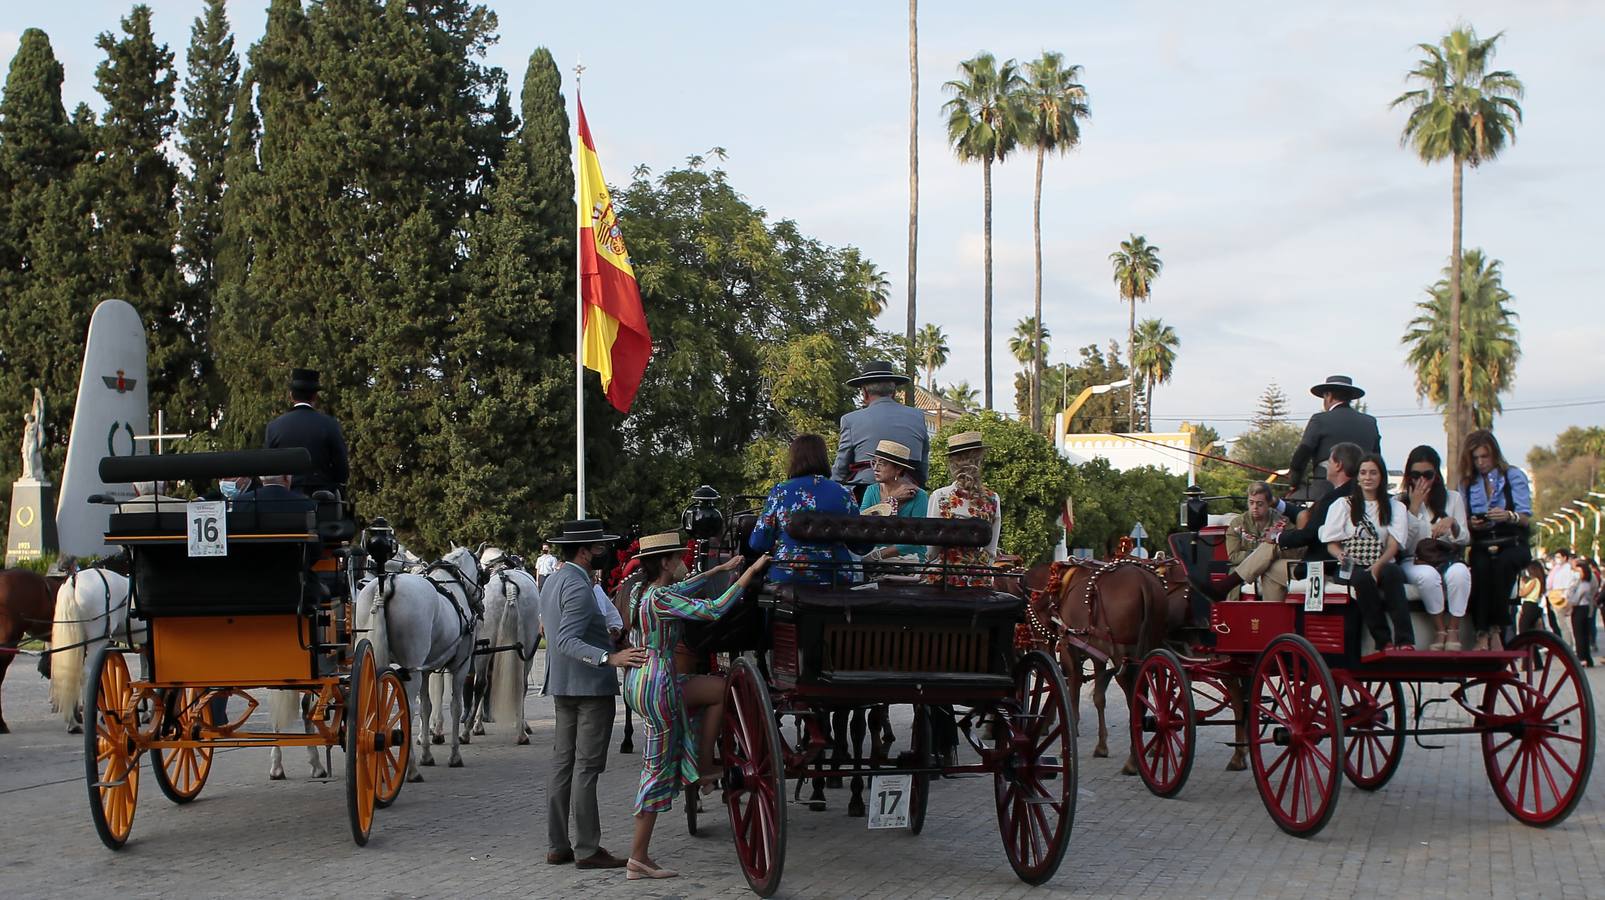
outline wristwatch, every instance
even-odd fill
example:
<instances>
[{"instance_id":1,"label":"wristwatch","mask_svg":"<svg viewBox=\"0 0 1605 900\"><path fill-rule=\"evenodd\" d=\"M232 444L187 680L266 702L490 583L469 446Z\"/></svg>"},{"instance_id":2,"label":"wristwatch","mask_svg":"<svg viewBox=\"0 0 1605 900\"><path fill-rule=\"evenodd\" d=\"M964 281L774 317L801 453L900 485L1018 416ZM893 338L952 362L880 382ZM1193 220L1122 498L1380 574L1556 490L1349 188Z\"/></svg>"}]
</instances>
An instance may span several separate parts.
<instances>
[{"instance_id":1,"label":"wristwatch","mask_svg":"<svg viewBox=\"0 0 1605 900\"><path fill-rule=\"evenodd\" d=\"M600 667L604 667L608 664L609 652L605 652L600 655L598 666Z\"/></svg>"}]
</instances>

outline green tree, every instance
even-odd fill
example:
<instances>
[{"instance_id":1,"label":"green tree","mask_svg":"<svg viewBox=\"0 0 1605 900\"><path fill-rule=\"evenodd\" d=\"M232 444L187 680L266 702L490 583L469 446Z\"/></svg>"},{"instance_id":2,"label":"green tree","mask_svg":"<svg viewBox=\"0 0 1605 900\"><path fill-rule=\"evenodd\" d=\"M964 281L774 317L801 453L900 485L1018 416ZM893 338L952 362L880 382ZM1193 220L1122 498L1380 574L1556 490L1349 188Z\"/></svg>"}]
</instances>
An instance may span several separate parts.
<instances>
[{"instance_id":1,"label":"green tree","mask_svg":"<svg viewBox=\"0 0 1605 900\"><path fill-rule=\"evenodd\" d=\"M1229 455L1233 459L1243 463L1274 471L1286 468L1302 437L1302 429L1293 423L1281 421L1245 432L1234 442Z\"/></svg>"},{"instance_id":2,"label":"green tree","mask_svg":"<svg viewBox=\"0 0 1605 900\"><path fill-rule=\"evenodd\" d=\"M1023 366L1029 367L1038 359L1049 352L1048 341L1051 337L1051 331L1045 326L1038 326L1036 319L1028 316L1017 323L1008 344L1011 354ZM1026 418L1033 420L1037 418L1027 413Z\"/></svg>"},{"instance_id":3,"label":"green tree","mask_svg":"<svg viewBox=\"0 0 1605 900\"><path fill-rule=\"evenodd\" d=\"M1047 153L1064 154L1078 146L1081 138L1079 120L1090 116L1087 93L1080 81L1082 66L1066 65L1062 53L1045 51L1039 58L1026 64L1025 84L1021 87L1022 123L1022 143L1036 151L1033 209L1034 272L1034 323L1043 321L1042 294L1041 204L1044 162ZM1034 341L1040 350L1032 360L1029 397L1031 424L1034 430L1041 432L1041 392L1046 331Z\"/></svg>"},{"instance_id":4,"label":"green tree","mask_svg":"<svg viewBox=\"0 0 1605 900\"><path fill-rule=\"evenodd\" d=\"M1100 349L1095 343L1079 348L1080 362L1072 367L1067 363L1051 370L1044 398L1046 404L1045 415L1049 417L1063 410L1086 388L1116 382L1128 377L1117 343L1111 340L1107 348ZM1076 412L1067 428L1068 433L1102 432L1113 431L1129 418L1129 393L1113 390L1100 394L1092 395ZM1024 397L1024 381L1017 381L1017 402Z\"/></svg>"},{"instance_id":5,"label":"green tree","mask_svg":"<svg viewBox=\"0 0 1605 900\"><path fill-rule=\"evenodd\" d=\"M938 389L936 393L940 396L951 401L962 409L968 411L976 409L979 405L978 392L966 381L961 381Z\"/></svg>"},{"instance_id":6,"label":"green tree","mask_svg":"<svg viewBox=\"0 0 1605 900\"><path fill-rule=\"evenodd\" d=\"M1152 282L1161 274L1163 263L1159 256L1160 248L1148 243L1146 237L1132 234L1128 240L1121 242L1119 250L1110 254L1114 280L1120 296L1129 306L1127 365L1128 371L1137 372L1135 360L1135 335L1136 331L1135 306L1139 300L1146 301L1151 297ZM1129 428L1134 431L1136 427L1137 384L1135 378L1129 392Z\"/></svg>"},{"instance_id":7,"label":"green tree","mask_svg":"<svg viewBox=\"0 0 1605 900\"><path fill-rule=\"evenodd\" d=\"M1461 346L1463 170L1468 165L1474 168L1493 159L1513 140L1522 116L1523 83L1509 70L1488 70L1502 33L1480 40L1470 25L1453 29L1436 44L1422 43L1417 46L1423 55L1406 79L1416 86L1393 100L1391 106L1409 109L1400 144L1411 148L1424 163L1452 160L1452 232L1450 265L1449 344L1446 378L1447 439L1446 476L1457 479L1460 450L1470 413L1461 394L1463 355Z\"/></svg>"},{"instance_id":8,"label":"green tree","mask_svg":"<svg viewBox=\"0 0 1605 900\"><path fill-rule=\"evenodd\" d=\"M1152 398L1154 387L1158 384L1165 384L1171 380L1180 341L1173 328L1158 319L1145 319L1139 326L1134 336L1134 370L1144 391L1143 406L1147 431L1153 432L1152 411Z\"/></svg>"},{"instance_id":9,"label":"green tree","mask_svg":"<svg viewBox=\"0 0 1605 900\"><path fill-rule=\"evenodd\" d=\"M926 389L934 392L934 373L947 363L950 351L946 335L938 325L928 323L915 334L914 354L924 374Z\"/></svg>"},{"instance_id":10,"label":"green tree","mask_svg":"<svg viewBox=\"0 0 1605 900\"><path fill-rule=\"evenodd\" d=\"M1258 409L1252 422L1253 429L1262 429L1287 420L1289 400L1278 384L1272 381L1261 394Z\"/></svg>"},{"instance_id":11,"label":"green tree","mask_svg":"<svg viewBox=\"0 0 1605 900\"><path fill-rule=\"evenodd\" d=\"M1417 395L1448 411L1447 380L1451 371L1459 371L1461 378L1459 394L1469 411L1472 428L1491 428L1494 415L1502 410L1501 396L1513 386L1516 365L1521 355L1517 315L1511 307L1512 296L1503 286L1500 260L1486 258L1481 248L1466 251L1458 280L1446 266L1445 275L1428 290L1428 298L1417 304L1417 313L1401 341L1410 348L1406 358L1414 371ZM1457 367L1449 360L1455 330L1460 334L1461 362ZM1452 327L1456 280L1460 286L1459 329Z\"/></svg>"},{"instance_id":12,"label":"green tree","mask_svg":"<svg viewBox=\"0 0 1605 900\"><path fill-rule=\"evenodd\" d=\"M944 427L931 444L943 447L949 434L978 429L988 449L983 466L983 484L999 495L1002 508L1000 551L1019 556L1028 564L1049 560L1062 532L1058 520L1064 499L1075 492L1074 468L1056 451L1050 442L1026 423L1010 420L990 411L965 416ZM929 484L935 487L952 482L943 453L932 456Z\"/></svg>"},{"instance_id":13,"label":"green tree","mask_svg":"<svg viewBox=\"0 0 1605 900\"><path fill-rule=\"evenodd\" d=\"M946 82L943 88L952 96L943 107L948 117L947 131L949 142L961 163L978 161L982 164L984 197L983 244L984 290L983 294L984 398L986 409L993 409L992 322L992 251L991 246L992 166L1003 161L1017 146L1022 115L1018 96L1025 83L1014 60L1008 60L999 66L991 53L982 52L959 64L960 78Z\"/></svg>"}]
</instances>

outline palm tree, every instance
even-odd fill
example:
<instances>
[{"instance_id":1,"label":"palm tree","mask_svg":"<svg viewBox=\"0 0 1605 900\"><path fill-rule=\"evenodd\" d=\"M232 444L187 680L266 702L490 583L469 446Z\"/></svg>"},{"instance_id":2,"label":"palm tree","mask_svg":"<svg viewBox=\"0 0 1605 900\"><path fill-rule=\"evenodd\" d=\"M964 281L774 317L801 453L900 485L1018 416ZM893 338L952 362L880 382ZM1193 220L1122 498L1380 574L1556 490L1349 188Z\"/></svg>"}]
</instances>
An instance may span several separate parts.
<instances>
[{"instance_id":1,"label":"palm tree","mask_svg":"<svg viewBox=\"0 0 1605 900\"><path fill-rule=\"evenodd\" d=\"M1514 320L1520 317L1509 307L1513 297L1503 286L1500 260L1487 260L1482 249L1472 248L1463 255L1461 273L1461 337L1460 394L1468 403L1471 428L1491 428L1493 416L1502 410L1500 395L1508 391L1513 383L1516 364L1520 357L1519 332ZM1448 365L1454 329L1450 327L1454 294L1452 274L1447 266L1443 277L1428 290L1428 298L1417 304L1418 315L1411 321L1401 342L1411 347L1406 358L1414 370L1417 396L1446 408L1448 375L1457 369Z\"/></svg>"},{"instance_id":2,"label":"palm tree","mask_svg":"<svg viewBox=\"0 0 1605 900\"><path fill-rule=\"evenodd\" d=\"M909 118L909 205L908 228L906 339L911 347L917 346L916 327L916 287L918 218L918 86L917 0L909 0L909 55L910 89ZM917 359L911 355L908 361L908 374L912 379Z\"/></svg>"},{"instance_id":3,"label":"palm tree","mask_svg":"<svg viewBox=\"0 0 1605 900\"><path fill-rule=\"evenodd\" d=\"M1033 365L1049 353L1047 341L1052 335L1047 326L1041 326L1039 331L1037 321L1034 317L1027 317L1018 322L1009 341L1010 352L1022 366Z\"/></svg>"},{"instance_id":4,"label":"palm tree","mask_svg":"<svg viewBox=\"0 0 1605 900\"><path fill-rule=\"evenodd\" d=\"M1024 83L1012 58L999 66L992 54L984 51L959 65L961 78L947 82L943 88L954 96L943 105L948 117L948 139L961 162L981 161L983 171L984 201L984 301L983 305L984 377L985 407L993 408L992 328L992 256L991 227L992 187L991 172L994 162L1002 162L1017 145L1021 114L1017 97Z\"/></svg>"},{"instance_id":5,"label":"palm tree","mask_svg":"<svg viewBox=\"0 0 1605 900\"><path fill-rule=\"evenodd\" d=\"M1147 431L1153 432L1152 413L1152 396L1155 385L1168 383L1171 379L1180 342L1175 330L1158 319L1146 319L1135 329L1133 359L1135 372L1144 389L1144 406Z\"/></svg>"},{"instance_id":6,"label":"palm tree","mask_svg":"<svg viewBox=\"0 0 1605 900\"><path fill-rule=\"evenodd\" d=\"M934 372L947 362L950 351L946 336L939 326L928 323L917 332L914 343L914 355L924 372L926 389L934 392Z\"/></svg>"},{"instance_id":7,"label":"palm tree","mask_svg":"<svg viewBox=\"0 0 1605 900\"><path fill-rule=\"evenodd\" d=\"M1447 389L1447 475L1451 483L1457 480L1461 441L1467 429L1460 367L1465 356L1461 347L1462 260L1463 168L1493 160L1515 137L1515 129L1522 119L1523 84L1513 73L1505 70L1487 71L1502 32L1482 41L1470 25L1454 29L1436 44L1418 44L1423 56L1406 78L1419 86L1393 99L1391 107L1405 106L1411 110L1400 139L1402 145L1410 146L1425 163L1452 159L1452 245L1448 276L1450 281Z\"/></svg>"},{"instance_id":8,"label":"palm tree","mask_svg":"<svg viewBox=\"0 0 1605 900\"><path fill-rule=\"evenodd\" d=\"M1044 159L1049 152L1064 154L1080 143L1079 119L1087 118L1090 114L1085 88L1078 81L1083 67L1076 65L1065 66L1062 54L1045 51L1038 59L1026 64L1026 83L1020 95L1024 114L1022 141L1036 150L1035 184L1033 210L1034 264L1035 277L1034 302L1035 321L1042 321L1041 194ZM1031 426L1034 430L1041 431L1041 404L1040 399L1045 348L1032 361L1030 381ZM1035 343L1040 347L1044 344L1040 335Z\"/></svg>"},{"instance_id":9,"label":"palm tree","mask_svg":"<svg viewBox=\"0 0 1605 900\"><path fill-rule=\"evenodd\" d=\"M1128 371L1135 372L1135 305L1137 301L1150 299L1152 281L1160 275L1163 265L1159 256L1160 248L1149 244L1145 236L1132 234L1129 239L1120 243L1120 250L1110 254L1116 284L1121 298L1129 303L1130 311L1128 325ZM1136 378L1133 378L1129 394L1128 408L1130 412L1129 428L1135 431Z\"/></svg>"},{"instance_id":10,"label":"palm tree","mask_svg":"<svg viewBox=\"0 0 1605 900\"><path fill-rule=\"evenodd\" d=\"M977 391L965 381L961 381L938 390L938 395L952 402L965 411L973 411L977 405Z\"/></svg>"}]
</instances>

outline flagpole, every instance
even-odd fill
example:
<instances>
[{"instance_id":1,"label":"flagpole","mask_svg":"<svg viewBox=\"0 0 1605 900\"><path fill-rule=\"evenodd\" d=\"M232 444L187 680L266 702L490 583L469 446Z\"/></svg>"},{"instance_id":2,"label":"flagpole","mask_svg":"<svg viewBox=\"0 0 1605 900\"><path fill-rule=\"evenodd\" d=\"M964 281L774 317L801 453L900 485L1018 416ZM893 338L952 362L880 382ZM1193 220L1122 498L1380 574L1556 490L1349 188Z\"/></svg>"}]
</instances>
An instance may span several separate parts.
<instances>
[{"instance_id":1,"label":"flagpole","mask_svg":"<svg viewBox=\"0 0 1605 900\"><path fill-rule=\"evenodd\" d=\"M575 223L576 231L575 261L576 265L576 343L575 366L576 379L575 392L576 446L576 519L583 519L586 515L585 479L585 439L583 351L585 310L583 296L582 252L583 229L578 218ZM583 215L583 210L579 210L583 160L583 150L579 122L580 100L580 83L584 66L578 62L574 65L576 106L575 127L575 151L574 156L577 211Z\"/></svg>"}]
</instances>

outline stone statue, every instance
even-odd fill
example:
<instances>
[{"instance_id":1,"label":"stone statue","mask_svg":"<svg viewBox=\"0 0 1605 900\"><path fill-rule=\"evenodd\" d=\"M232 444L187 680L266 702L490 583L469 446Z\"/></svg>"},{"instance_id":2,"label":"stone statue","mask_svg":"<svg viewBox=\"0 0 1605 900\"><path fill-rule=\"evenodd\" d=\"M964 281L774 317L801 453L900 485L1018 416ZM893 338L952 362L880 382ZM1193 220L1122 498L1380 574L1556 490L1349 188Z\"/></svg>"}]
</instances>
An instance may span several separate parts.
<instances>
[{"instance_id":1,"label":"stone statue","mask_svg":"<svg viewBox=\"0 0 1605 900\"><path fill-rule=\"evenodd\" d=\"M43 459L44 439L43 424L45 408L43 394L35 387L33 408L31 412L25 414L25 423L21 448L22 464L21 479L31 481L45 481Z\"/></svg>"}]
</instances>

